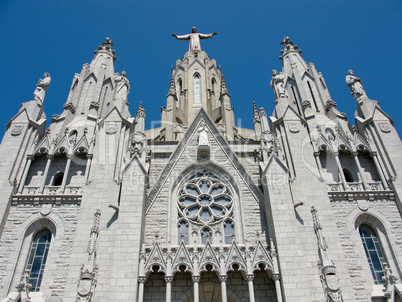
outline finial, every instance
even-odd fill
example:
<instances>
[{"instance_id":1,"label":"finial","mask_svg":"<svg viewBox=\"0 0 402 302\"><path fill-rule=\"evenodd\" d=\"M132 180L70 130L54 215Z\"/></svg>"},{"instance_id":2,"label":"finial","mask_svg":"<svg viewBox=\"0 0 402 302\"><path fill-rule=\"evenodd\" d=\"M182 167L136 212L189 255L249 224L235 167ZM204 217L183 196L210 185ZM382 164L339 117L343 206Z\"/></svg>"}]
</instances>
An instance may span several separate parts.
<instances>
[{"instance_id":1,"label":"finial","mask_svg":"<svg viewBox=\"0 0 402 302\"><path fill-rule=\"evenodd\" d=\"M260 119L258 109L256 105L255 101L253 101L253 124L258 121L260 121Z\"/></svg>"},{"instance_id":2,"label":"finial","mask_svg":"<svg viewBox=\"0 0 402 302\"><path fill-rule=\"evenodd\" d=\"M221 94L229 94L228 91L225 79L223 74L221 74Z\"/></svg>"},{"instance_id":3,"label":"finial","mask_svg":"<svg viewBox=\"0 0 402 302\"><path fill-rule=\"evenodd\" d=\"M284 48L280 51L282 55L278 58L281 60L283 59L283 54L286 52L293 51L297 51L301 56L302 51L300 49L299 50L297 45L293 45L293 42L289 40L291 39L289 37L285 37L280 43L282 45L284 45Z\"/></svg>"},{"instance_id":4,"label":"finial","mask_svg":"<svg viewBox=\"0 0 402 302\"><path fill-rule=\"evenodd\" d=\"M145 113L145 109L142 106L142 101L140 101L139 105L137 110L136 117L141 117L145 118L146 117Z\"/></svg>"},{"instance_id":5,"label":"finial","mask_svg":"<svg viewBox=\"0 0 402 302\"><path fill-rule=\"evenodd\" d=\"M105 42L102 42L102 46L98 46L98 50L95 50L94 53L96 54L100 51L107 51L111 52L113 56L113 60L116 60L116 57L114 56L115 52L115 50L114 50L110 47L115 45L114 41L113 43L109 37L107 37Z\"/></svg>"},{"instance_id":6,"label":"finial","mask_svg":"<svg viewBox=\"0 0 402 302\"><path fill-rule=\"evenodd\" d=\"M169 87L168 96L169 94L176 95L176 89L175 82L173 76L173 72L172 75Z\"/></svg>"}]
</instances>

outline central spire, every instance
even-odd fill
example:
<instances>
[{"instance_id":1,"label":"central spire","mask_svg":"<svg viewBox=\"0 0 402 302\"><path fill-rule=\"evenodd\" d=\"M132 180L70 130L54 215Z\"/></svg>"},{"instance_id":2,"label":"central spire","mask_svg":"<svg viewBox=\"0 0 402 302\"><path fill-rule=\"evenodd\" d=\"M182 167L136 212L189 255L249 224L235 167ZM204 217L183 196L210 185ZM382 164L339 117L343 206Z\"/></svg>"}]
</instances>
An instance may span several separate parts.
<instances>
[{"instance_id":1,"label":"central spire","mask_svg":"<svg viewBox=\"0 0 402 302\"><path fill-rule=\"evenodd\" d=\"M205 34L199 33L198 34L196 26L192 28L192 33L184 35L179 35L179 36L173 33L172 36L173 36L180 40L190 40L189 45L189 51L192 51L193 53L197 53L201 50L200 39L207 39L211 38L215 35L217 35L217 31L210 34Z\"/></svg>"}]
</instances>

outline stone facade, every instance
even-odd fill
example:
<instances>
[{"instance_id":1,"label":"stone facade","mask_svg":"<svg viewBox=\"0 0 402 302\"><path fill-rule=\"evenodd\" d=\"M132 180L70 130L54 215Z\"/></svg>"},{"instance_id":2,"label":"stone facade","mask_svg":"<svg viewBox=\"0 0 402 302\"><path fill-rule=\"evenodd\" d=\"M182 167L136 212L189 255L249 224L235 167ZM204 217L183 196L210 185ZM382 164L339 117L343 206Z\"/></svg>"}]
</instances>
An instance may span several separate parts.
<instances>
[{"instance_id":1,"label":"stone facade","mask_svg":"<svg viewBox=\"0 0 402 302\"><path fill-rule=\"evenodd\" d=\"M265 301L401 301L402 253L402 181L397 175L402 169L401 142L390 117L365 92L361 80L349 71L346 81L357 103L356 126L351 126L332 100L322 74L302 58L300 50L286 37L281 43L282 71L273 71L270 85L275 97L275 110L270 116L254 103L249 105L253 115L254 129L237 128L227 83L220 68L201 48L190 48L173 69L159 128L145 130L146 104L140 104L135 116L131 116L127 101L130 85L125 72L115 73L113 43L108 37L97 50L91 63L83 65L81 73L75 74L63 113L53 116L49 128L42 108L51 77L46 73L40 95L22 105L18 113L10 121L0 147L0 301Z\"/></svg>"}]
</instances>

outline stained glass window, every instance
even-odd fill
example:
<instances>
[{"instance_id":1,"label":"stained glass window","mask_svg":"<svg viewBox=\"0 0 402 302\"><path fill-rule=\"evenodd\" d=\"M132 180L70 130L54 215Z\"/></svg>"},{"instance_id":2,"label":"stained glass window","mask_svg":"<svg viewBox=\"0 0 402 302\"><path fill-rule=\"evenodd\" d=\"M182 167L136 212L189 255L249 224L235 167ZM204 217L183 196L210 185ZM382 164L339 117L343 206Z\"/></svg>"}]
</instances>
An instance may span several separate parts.
<instances>
[{"instance_id":1,"label":"stained glass window","mask_svg":"<svg viewBox=\"0 0 402 302\"><path fill-rule=\"evenodd\" d=\"M30 271L30 282L32 285L31 291L39 291L42 280L51 240L51 233L48 229L44 229L36 234L33 239L30 251L27 265L26 269Z\"/></svg>"},{"instance_id":2,"label":"stained glass window","mask_svg":"<svg viewBox=\"0 0 402 302\"><path fill-rule=\"evenodd\" d=\"M183 185L179 191L178 206L178 216L179 220L178 229L179 242L184 239L188 244L188 236L191 227L191 235L195 230L198 234L202 244L206 242L207 238L212 242L215 234L219 229L219 234L225 234L225 238L220 238L224 243L229 244L234 237L233 206L232 191L228 186L211 173L206 171L202 171L193 176ZM232 220L227 220L229 218Z\"/></svg>"},{"instance_id":3,"label":"stained glass window","mask_svg":"<svg viewBox=\"0 0 402 302\"><path fill-rule=\"evenodd\" d=\"M200 79L199 75L195 75L194 78L194 103L200 103L201 101L201 88Z\"/></svg>"},{"instance_id":4,"label":"stained glass window","mask_svg":"<svg viewBox=\"0 0 402 302\"><path fill-rule=\"evenodd\" d=\"M359 227L359 231L366 254L372 274L376 284L382 284L386 283L381 279L384 275L383 269L383 263L386 262L383 254L381 245L375 232L372 228L367 225L363 224Z\"/></svg>"}]
</instances>

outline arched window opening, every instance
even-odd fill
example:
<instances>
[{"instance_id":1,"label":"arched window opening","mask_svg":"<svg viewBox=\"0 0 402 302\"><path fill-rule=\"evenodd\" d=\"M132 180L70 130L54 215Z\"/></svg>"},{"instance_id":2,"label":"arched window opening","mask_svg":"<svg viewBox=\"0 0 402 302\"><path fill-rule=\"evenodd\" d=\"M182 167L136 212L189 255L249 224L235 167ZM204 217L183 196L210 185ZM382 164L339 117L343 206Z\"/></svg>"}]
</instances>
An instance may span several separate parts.
<instances>
[{"instance_id":1,"label":"arched window opening","mask_svg":"<svg viewBox=\"0 0 402 302\"><path fill-rule=\"evenodd\" d=\"M325 131L325 135L328 141L333 141L335 140L335 136L334 131L330 128L326 128Z\"/></svg>"},{"instance_id":2,"label":"arched window opening","mask_svg":"<svg viewBox=\"0 0 402 302\"><path fill-rule=\"evenodd\" d=\"M39 291L42 280L46 262L50 245L51 239L51 233L49 229L44 229L35 235L29 253L28 262L25 269L30 271L30 282L32 285L31 291Z\"/></svg>"},{"instance_id":3,"label":"arched window opening","mask_svg":"<svg viewBox=\"0 0 402 302\"><path fill-rule=\"evenodd\" d=\"M180 221L178 224L178 229L179 245L182 240L183 240L185 244L188 244L188 223L185 221Z\"/></svg>"},{"instance_id":4,"label":"arched window opening","mask_svg":"<svg viewBox=\"0 0 402 302\"><path fill-rule=\"evenodd\" d=\"M354 182L354 179L352 174L348 169L344 168L342 169L346 182Z\"/></svg>"},{"instance_id":5,"label":"arched window opening","mask_svg":"<svg viewBox=\"0 0 402 302\"><path fill-rule=\"evenodd\" d=\"M58 172L54 177L53 182L53 186L61 186L62 184L63 179L64 175L64 173L62 172Z\"/></svg>"},{"instance_id":6,"label":"arched window opening","mask_svg":"<svg viewBox=\"0 0 402 302\"><path fill-rule=\"evenodd\" d=\"M183 85L182 80L180 77L178 80L179 91L180 95L183 91Z\"/></svg>"},{"instance_id":7,"label":"arched window opening","mask_svg":"<svg viewBox=\"0 0 402 302\"><path fill-rule=\"evenodd\" d=\"M202 244L205 244L208 238L209 241L211 241L212 233L212 231L208 228L206 227L201 230L201 240Z\"/></svg>"},{"instance_id":8,"label":"arched window opening","mask_svg":"<svg viewBox=\"0 0 402 302\"><path fill-rule=\"evenodd\" d=\"M383 253L381 245L375 232L371 227L365 224L361 224L359 228L360 235L364 248L367 258L374 280L376 284L383 284L386 282L381 279L384 275L384 269L383 264L386 260Z\"/></svg>"},{"instance_id":9,"label":"arched window opening","mask_svg":"<svg viewBox=\"0 0 402 302\"><path fill-rule=\"evenodd\" d=\"M211 91L215 93L215 89L216 81L214 77L211 82Z\"/></svg>"},{"instance_id":10,"label":"arched window opening","mask_svg":"<svg viewBox=\"0 0 402 302\"><path fill-rule=\"evenodd\" d=\"M197 74L195 74L194 77L194 103L198 104L201 103L201 87L200 76Z\"/></svg>"},{"instance_id":11,"label":"arched window opening","mask_svg":"<svg viewBox=\"0 0 402 302\"><path fill-rule=\"evenodd\" d=\"M230 244L233 238L234 239L235 237L235 233L234 224L232 221L228 220L224 222L225 245L226 244Z\"/></svg>"}]
</instances>

